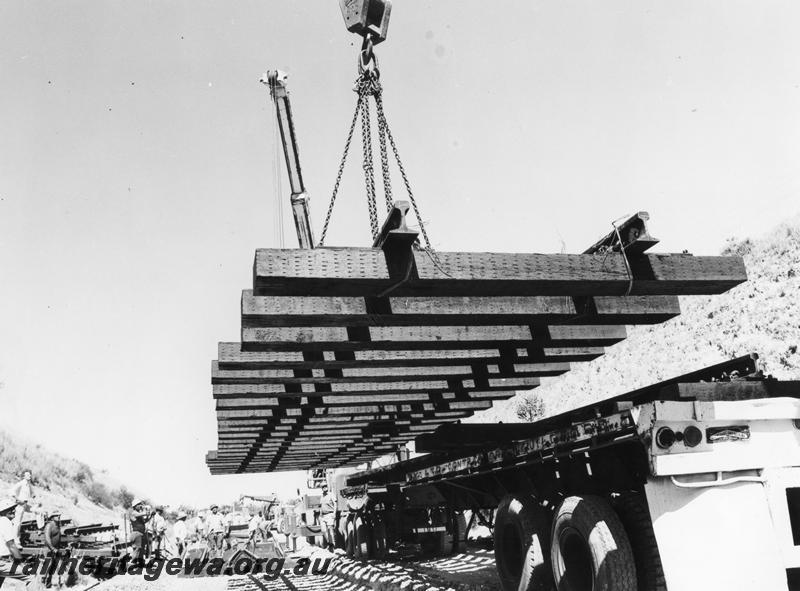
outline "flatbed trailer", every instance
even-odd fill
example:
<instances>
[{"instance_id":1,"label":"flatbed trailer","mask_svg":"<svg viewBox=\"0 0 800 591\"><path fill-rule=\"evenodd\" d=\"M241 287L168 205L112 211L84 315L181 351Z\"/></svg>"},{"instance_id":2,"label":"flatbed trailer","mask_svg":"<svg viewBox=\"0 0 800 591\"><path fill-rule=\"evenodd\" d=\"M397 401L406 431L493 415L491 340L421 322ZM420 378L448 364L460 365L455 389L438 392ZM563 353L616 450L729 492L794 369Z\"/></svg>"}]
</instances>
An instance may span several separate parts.
<instances>
[{"instance_id":1,"label":"flatbed trailer","mask_svg":"<svg viewBox=\"0 0 800 591\"><path fill-rule=\"evenodd\" d=\"M748 355L529 424L450 424L417 439L418 449L427 455L338 478L338 543L355 557L380 557L397 541L417 541L426 554L460 551L472 521L480 521L492 530L499 577L507 590L557 589L586 590L799 589L800 581L800 381L779 381L762 375L756 355Z\"/></svg>"}]
</instances>

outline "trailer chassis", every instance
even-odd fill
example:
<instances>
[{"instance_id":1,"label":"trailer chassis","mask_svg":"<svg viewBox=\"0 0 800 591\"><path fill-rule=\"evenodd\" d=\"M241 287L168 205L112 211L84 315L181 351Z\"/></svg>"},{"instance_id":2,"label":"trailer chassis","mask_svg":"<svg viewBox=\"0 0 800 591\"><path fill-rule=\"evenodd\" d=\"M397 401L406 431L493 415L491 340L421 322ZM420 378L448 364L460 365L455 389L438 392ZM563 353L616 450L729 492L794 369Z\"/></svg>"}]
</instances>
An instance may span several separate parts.
<instances>
[{"instance_id":1,"label":"trailer chassis","mask_svg":"<svg viewBox=\"0 0 800 591\"><path fill-rule=\"evenodd\" d=\"M756 355L742 357L528 425L448 425L416 442L430 454L382 468L351 475L340 493L348 507L343 513L343 540L358 540L363 550L352 555L367 556L377 536L384 547L404 537L370 529L390 512L404 514L423 508L440 513L445 529L436 548L443 552L456 551L468 528L456 526L454 517L470 512L469 524L482 523L493 532L498 571L505 589L593 588L624 589L658 589L739 588L747 580L754 589L787 589L800 574L800 553L794 544L800 537L800 382L781 382L764 376L759 370ZM593 546L588 539L599 531L609 539ZM735 535L737 522L749 533Z\"/></svg>"}]
</instances>

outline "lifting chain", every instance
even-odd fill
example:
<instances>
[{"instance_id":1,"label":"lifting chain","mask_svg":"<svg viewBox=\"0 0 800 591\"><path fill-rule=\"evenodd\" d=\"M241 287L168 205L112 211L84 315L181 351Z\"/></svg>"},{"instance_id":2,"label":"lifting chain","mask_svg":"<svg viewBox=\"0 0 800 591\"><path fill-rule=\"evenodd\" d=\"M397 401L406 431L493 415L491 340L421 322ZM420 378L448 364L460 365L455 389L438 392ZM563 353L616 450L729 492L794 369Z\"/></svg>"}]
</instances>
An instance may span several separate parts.
<instances>
[{"instance_id":1,"label":"lifting chain","mask_svg":"<svg viewBox=\"0 0 800 591\"><path fill-rule=\"evenodd\" d=\"M345 144L342 159L341 159L332 193L318 246L323 246L331 218L333 209L342 177L346 161L356 124L363 100L363 96L359 94L359 96L349 130Z\"/></svg>"},{"instance_id":2,"label":"lifting chain","mask_svg":"<svg viewBox=\"0 0 800 591\"><path fill-rule=\"evenodd\" d=\"M382 99L382 88L379 81L380 75L377 58L374 53L371 37L366 36L358 60L358 76L354 88L358 98L339 166L331 198L318 245L323 247L356 124L360 115L362 132L363 164L371 230L373 238L377 237L379 231L373 161L371 120L369 102L371 96L375 102L383 185L386 207L389 212L393 205L388 149L390 146L420 228L426 251L436 266L442 270L434 253L407 175L385 115Z\"/></svg>"},{"instance_id":3,"label":"lifting chain","mask_svg":"<svg viewBox=\"0 0 800 591\"><path fill-rule=\"evenodd\" d=\"M370 220L370 224L373 240L377 237L379 229L379 223L377 214L373 159L369 101L365 100L362 104L361 117L362 129L363 167Z\"/></svg>"},{"instance_id":4,"label":"lifting chain","mask_svg":"<svg viewBox=\"0 0 800 591\"><path fill-rule=\"evenodd\" d=\"M414 210L420 229L424 241L425 247L429 254L432 254L433 250L416 201L403 165L394 139L385 116L381 95L379 93L375 95L376 109L378 118L379 134L384 135L388 140L406 189L410 201ZM386 158L386 169L384 172L385 177L388 177L388 155ZM391 208L391 202L387 201L389 208ZM385 143L383 147L385 150Z\"/></svg>"}]
</instances>

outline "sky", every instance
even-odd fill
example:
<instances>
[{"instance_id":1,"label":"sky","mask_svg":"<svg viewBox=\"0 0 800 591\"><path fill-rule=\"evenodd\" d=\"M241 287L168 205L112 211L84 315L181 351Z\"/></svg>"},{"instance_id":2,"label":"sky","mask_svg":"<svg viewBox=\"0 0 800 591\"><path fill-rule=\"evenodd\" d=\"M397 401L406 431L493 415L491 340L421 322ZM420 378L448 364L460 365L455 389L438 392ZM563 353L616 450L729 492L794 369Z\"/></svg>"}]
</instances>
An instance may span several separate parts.
<instances>
[{"instance_id":1,"label":"sky","mask_svg":"<svg viewBox=\"0 0 800 591\"><path fill-rule=\"evenodd\" d=\"M201 504L249 494L287 493L304 482L304 474L210 477L203 461L206 451L217 446L209 367L219 341L238 341L240 292L249 285L255 248L280 246L281 222L286 247L295 247L285 174L278 166L273 108L259 78L268 68L287 70L303 168L316 232L320 231L356 99L352 91L360 39L346 31L337 1L255 1L3 0L0 11L0 426L103 469L159 502ZM637 0L577 1L394 0L388 39L377 47L387 116L435 248L446 251L579 252L610 230L611 221L627 213L648 210L659 251L716 254L729 236L760 235L800 209L800 2L782 1ZM370 242L358 143L354 145L326 243L362 247ZM403 198L400 179L394 176L395 198Z\"/></svg>"}]
</instances>

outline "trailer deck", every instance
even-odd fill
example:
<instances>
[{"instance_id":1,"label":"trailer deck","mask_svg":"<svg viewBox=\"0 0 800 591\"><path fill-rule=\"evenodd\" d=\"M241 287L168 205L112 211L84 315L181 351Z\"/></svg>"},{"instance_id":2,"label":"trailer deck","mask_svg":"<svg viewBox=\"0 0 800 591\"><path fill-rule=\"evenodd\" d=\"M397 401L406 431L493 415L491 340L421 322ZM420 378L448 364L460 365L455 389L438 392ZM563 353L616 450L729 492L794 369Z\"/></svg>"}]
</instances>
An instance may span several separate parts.
<instances>
[{"instance_id":1,"label":"trailer deck","mask_svg":"<svg viewBox=\"0 0 800 591\"><path fill-rule=\"evenodd\" d=\"M478 475L578 454L590 449L595 450L631 438L637 434L637 419L634 415L634 407L656 402L721 401L736 401L800 396L800 382L772 380L760 374L756 353L718 364L531 423L502 424L454 423L441 426L431 433L420 435L416 440L416 449L425 455L371 470L364 471L348 477L347 484L358 489L347 490L346 494L361 494L366 486L375 486L428 484L461 476Z\"/></svg>"}]
</instances>

